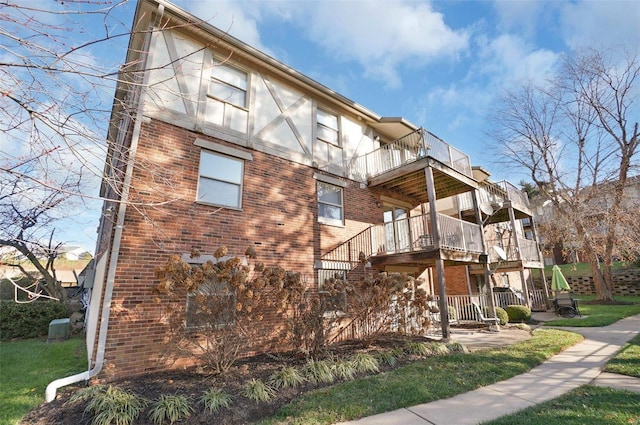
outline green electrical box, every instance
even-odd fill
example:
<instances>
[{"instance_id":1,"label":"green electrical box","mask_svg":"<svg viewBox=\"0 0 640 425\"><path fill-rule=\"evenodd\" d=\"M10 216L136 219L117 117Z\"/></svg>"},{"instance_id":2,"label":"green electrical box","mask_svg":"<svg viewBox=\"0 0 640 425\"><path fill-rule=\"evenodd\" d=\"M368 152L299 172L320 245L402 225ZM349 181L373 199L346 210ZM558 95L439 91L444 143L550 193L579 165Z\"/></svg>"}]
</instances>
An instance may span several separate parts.
<instances>
[{"instance_id":1,"label":"green electrical box","mask_svg":"<svg viewBox=\"0 0 640 425\"><path fill-rule=\"evenodd\" d=\"M49 325L49 330L48 334L47 343L51 342L55 342L62 341L67 339L69 335L69 326L70 318L65 318L63 319L56 319L51 321Z\"/></svg>"}]
</instances>

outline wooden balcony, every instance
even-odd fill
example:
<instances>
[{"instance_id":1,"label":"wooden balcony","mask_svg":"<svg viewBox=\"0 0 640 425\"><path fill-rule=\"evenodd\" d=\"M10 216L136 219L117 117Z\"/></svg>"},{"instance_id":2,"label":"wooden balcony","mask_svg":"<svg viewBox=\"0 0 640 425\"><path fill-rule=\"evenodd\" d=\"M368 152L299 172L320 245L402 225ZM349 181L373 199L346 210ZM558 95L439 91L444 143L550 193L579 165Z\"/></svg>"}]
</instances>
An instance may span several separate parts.
<instances>
[{"instance_id":1,"label":"wooden balcony","mask_svg":"<svg viewBox=\"0 0 640 425\"><path fill-rule=\"evenodd\" d=\"M469 157L424 129L420 129L363 156L355 158L347 165L347 172L349 177L355 180L367 183L369 187L381 187L413 198L422 203L429 202L425 173L425 169L429 167L433 173L436 199L446 198L458 194L470 191L477 188L477 182L473 179Z\"/></svg>"},{"instance_id":2,"label":"wooden balcony","mask_svg":"<svg viewBox=\"0 0 640 425\"><path fill-rule=\"evenodd\" d=\"M440 247L435 246L433 237L434 231L429 215L420 215L370 227L322 256L323 268L332 268L331 263L338 268L354 268L359 262L368 261L377 268L387 265L424 266L433 264L436 259L442 258L446 261L457 262L478 263L483 251L480 226L475 224L438 213L437 224L441 236Z\"/></svg>"}]
</instances>

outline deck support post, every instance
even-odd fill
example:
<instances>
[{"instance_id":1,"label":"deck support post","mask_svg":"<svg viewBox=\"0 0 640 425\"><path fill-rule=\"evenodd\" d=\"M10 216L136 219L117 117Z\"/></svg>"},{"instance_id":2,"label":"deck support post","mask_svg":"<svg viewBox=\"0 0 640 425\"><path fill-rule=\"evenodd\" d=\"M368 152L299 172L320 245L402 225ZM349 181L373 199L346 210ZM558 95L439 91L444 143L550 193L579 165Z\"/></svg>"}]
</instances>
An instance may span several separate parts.
<instances>
[{"instance_id":1,"label":"deck support post","mask_svg":"<svg viewBox=\"0 0 640 425\"><path fill-rule=\"evenodd\" d=\"M441 322L442 340L449 343L450 337L450 323L446 290L446 285L444 271L444 263L440 249L440 232L436 206L436 196L435 185L432 168L428 166L424 169L426 181L426 186L429 203L429 213L431 225L432 243L435 248L438 252L438 258L435 263L436 267L436 277L438 285L439 303Z\"/></svg>"}]
</instances>

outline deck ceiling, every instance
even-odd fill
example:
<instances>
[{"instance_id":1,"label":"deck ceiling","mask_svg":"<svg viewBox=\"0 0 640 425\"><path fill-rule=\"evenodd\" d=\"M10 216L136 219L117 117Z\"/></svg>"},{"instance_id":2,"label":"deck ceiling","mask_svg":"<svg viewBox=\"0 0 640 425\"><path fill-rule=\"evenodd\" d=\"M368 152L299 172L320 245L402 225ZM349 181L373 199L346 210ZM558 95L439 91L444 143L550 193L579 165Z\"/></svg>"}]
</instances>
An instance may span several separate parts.
<instances>
[{"instance_id":1,"label":"deck ceiling","mask_svg":"<svg viewBox=\"0 0 640 425\"><path fill-rule=\"evenodd\" d=\"M487 220L487 224L492 224L510 221L509 212L508 208L502 208L496 212ZM521 219L528 218L532 216L523 211L518 210L514 208L514 215L516 220Z\"/></svg>"},{"instance_id":2,"label":"deck ceiling","mask_svg":"<svg viewBox=\"0 0 640 425\"><path fill-rule=\"evenodd\" d=\"M481 264L481 258L482 254L478 253L465 252L456 250L445 249L437 250L433 249L431 250L426 250L403 253L391 254L381 254L370 257L370 261L374 268L382 268L386 266L398 266L429 267L435 266L437 260L440 259L444 260L445 265Z\"/></svg>"},{"instance_id":3,"label":"deck ceiling","mask_svg":"<svg viewBox=\"0 0 640 425\"><path fill-rule=\"evenodd\" d=\"M375 177L369 180L369 186L383 188L409 197L417 200L421 203L425 203L429 202L425 172L425 168L430 167L433 174L436 197L436 199L442 199L473 190L477 188L477 182L471 178L431 158L425 158Z\"/></svg>"}]
</instances>

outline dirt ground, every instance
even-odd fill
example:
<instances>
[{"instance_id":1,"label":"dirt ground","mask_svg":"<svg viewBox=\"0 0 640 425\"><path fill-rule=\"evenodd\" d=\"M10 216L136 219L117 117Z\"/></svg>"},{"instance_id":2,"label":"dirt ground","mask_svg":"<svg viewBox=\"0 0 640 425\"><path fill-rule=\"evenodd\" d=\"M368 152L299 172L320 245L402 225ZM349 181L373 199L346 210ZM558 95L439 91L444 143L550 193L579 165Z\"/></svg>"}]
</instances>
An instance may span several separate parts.
<instances>
[{"instance_id":1,"label":"dirt ground","mask_svg":"<svg viewBox=\"0 0 640 425\"><path fill-rule=\"evenodd\" d=\"M193 401L194 411L190 418L178 423L189 425L214 423L228 425L255 423L261 419L272 415L282 407L303 393L325 386L306 384L295 389L279 389L274 399L269 402L254 402L241 395L240 388L248 380L254 378L266 381L270 375L284 366L302 366L305 362L305 358L288 353L276 356L262 355L239 361L225 377L207 375L195 369L159 373L121 380L111 383L145 398L149 400L156 400L160 395L179 394L188 396ZM90 424L92 418L84 412L84 403L70 403L69 398L78 387L62 388L56 400L51 403L42 405L31 412L21 421L21 425L79 425ZM460 342L472 350L478 349L483 345L482 340L486 340L486 348L514 343L530 336L527 331L506 329L499 333L489 333L481 330L463 329L458 332L452 331L452 340ZM356 342L342 344L332 349L331 356L347 357L358 352L374 352L403 345L408 340L395 335L389 335L375 341L373 345L366 347ZM231 407L214 414L204 412L203 407L196 402L208 388L212 387L221 388L232 397ZM153 424L148 418L148 408L139 417L135 424ZM405 356L396 367L418 359ZM435 341L429 338L417 338L421 341ZM381 371L389 370L389 366L381 367Z\"/></svg>"}]
</instances>

